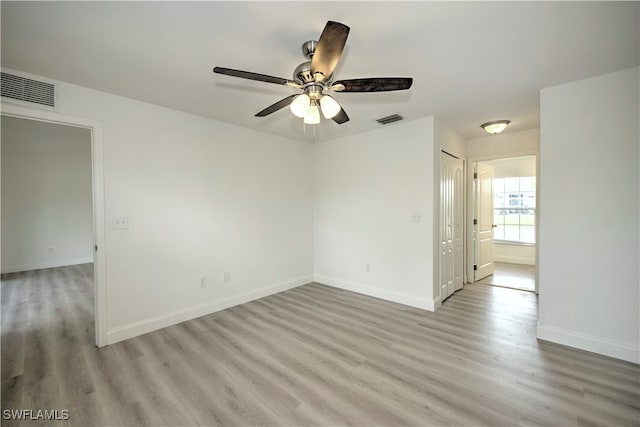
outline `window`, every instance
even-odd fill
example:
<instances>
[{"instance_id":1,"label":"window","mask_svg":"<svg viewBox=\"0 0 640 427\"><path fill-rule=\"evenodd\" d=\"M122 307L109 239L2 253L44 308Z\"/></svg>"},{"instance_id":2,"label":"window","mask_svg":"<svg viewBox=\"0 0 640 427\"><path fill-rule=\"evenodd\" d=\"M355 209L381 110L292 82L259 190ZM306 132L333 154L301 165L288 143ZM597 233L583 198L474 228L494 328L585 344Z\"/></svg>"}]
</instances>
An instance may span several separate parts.
<instances>
[{"instance_id":1,"label":"window","mask_svg":"<svg viewBox=\"0 0 640 427\"><path fill-rule=\"evenodd\" d=\"M494 196L494 222L497 226L494 232L494 239L500 241L527 243L535 244L535 233L536 177L513 177L511 178L497 178L493 180Z\"/></svg>"}]
</instances>

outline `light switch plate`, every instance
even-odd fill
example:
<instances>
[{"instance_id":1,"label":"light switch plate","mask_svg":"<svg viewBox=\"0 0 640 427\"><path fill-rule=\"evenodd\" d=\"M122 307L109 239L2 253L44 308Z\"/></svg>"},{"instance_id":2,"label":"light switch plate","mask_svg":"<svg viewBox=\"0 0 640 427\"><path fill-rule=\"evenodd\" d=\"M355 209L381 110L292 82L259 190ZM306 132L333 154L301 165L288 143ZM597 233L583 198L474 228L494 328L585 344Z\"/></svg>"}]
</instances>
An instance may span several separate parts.
<instances>
[{"instance_id":1,"label":"light switch plate","mask_svg":"<svg viewBox=\"0 0 640 427\"><path fill-rule=\"evenodd\" d=\"M128 229L129 227L129 222L128 217L113 217L112 220L112 229L116 230L117 229Z\"/></svg>"}]
</instances>

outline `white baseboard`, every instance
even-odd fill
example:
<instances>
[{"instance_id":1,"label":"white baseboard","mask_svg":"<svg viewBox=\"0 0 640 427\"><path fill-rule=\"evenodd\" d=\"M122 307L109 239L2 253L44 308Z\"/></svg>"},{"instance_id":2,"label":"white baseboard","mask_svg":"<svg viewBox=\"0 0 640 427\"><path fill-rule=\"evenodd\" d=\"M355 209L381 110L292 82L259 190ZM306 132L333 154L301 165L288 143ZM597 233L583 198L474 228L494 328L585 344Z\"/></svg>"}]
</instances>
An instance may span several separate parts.
<instances>
[{"instance_id":1,"label":"white baseboard","mask_svg":"<svg viewBox=\"0 0 640 427\"><path fill-rule=\"evenodd\" d=\"M68 259L47 261L18 265L2 265L1 273L10 273L43 269L75 265L89 263L93 263L93 256L85 257Z\"/></svg>"},{"instance_id":2,"label":"white baseboard","mask_svg":"<svg viewBox=\"0 0 640 427\"><path fill-rule=\"evenodd\" d=\"M435 298L434 298L433 302L434 310L430 310L432 311L434 311L436 310L442 306L442 302L441 297L440 295Z\"/></svg>"},{"instance_id":3,"label":"white baseboard","mask_svg":"<svg viewBox=\"0 0 640 427\"><path fill-rule=\"evenodd\" d=\"M538 339L552 342L584 350L635 363L640 365L640 347L608 340L550 326L538 325L536 334Z\"/></svg>"},{"instance_id":4,"label":"white baseboard","mask_svg":"<svg viewBox=\"0 0 640 427\"><path fill-rule=\"evenodd\" d=\"M199 317L206 315L261 298L293 288L309 283L313 281L313 275L307 275L264 287L248 292L209 302L155 317L108 330L107 335L107 344L111 344L141 335Z\"/></svg>"},{"instance_id":5,"label":"white baseboard","mask_svg":"<svg viewBox=\"0 0 640 427\"><path fill-rule=\"evenodd\" d=\"M503 256L495 256L494 254L494 261L497 262L509 263L513 264L534 265L535 265L535 259L532 259L529 257Z\"/></svg>"},{"instance_id":6,"label":"white baseboard","mask_svg":"<svg viewBox=\"0 0 640 427\"><path fill-rule=\"evenodd\" d=\"M334 287L374 297L429 311L435 311L436 305L439 301L430 300L423 298L418 298L408 295L375 287L369 285L332 277L319 274L315 274L315 282Z\"/></svg>"}]
</instances>

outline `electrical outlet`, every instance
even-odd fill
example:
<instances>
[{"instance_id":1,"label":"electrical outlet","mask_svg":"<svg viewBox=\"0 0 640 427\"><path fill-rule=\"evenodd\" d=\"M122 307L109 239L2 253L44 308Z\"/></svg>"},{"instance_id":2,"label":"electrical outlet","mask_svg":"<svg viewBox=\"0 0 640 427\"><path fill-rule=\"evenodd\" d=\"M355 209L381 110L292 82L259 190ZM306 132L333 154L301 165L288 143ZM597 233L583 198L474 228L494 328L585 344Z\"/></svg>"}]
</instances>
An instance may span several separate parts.
<instances>
[{"instance_id":1,"label":"electrical outlet","mask_svg":"<svg viewBox=\"0 0 640 427\"><path fill-rule=\"evenodd\" d=\"M112 229L116 230L117 229L128 229L129 227L128 217L113 217L112 220Z\"/></svg>"},{"instance_id":2,"label":"electrical outlet","mask_svg":"<svg viewBox=\"0 0 640 427\"><path fill-rule=\"evenodd\" d=\"M200 279L200 288L206 288L207 286L207 278L206 276L202 276Z\"/></svg>"},{"instance_id":3,"label":"electrical outlet","mask_svg":"<svg viewBox=\"0 0 640 427\"><path fill-rule=\"evenodd\" d=\"M366 264L365 268L366 270L366 272L371 272L371 266L370 264Z\"/></svg>"},{"instance_id":4,"label":"electrical outlet","mask_svg":"<svg viewBox=\"0 0 640 427\"><path fill-rule=\"evenodd\" d=\"M416 212L418 213L414 213L412 219L414 220L412 221L418 223L422 222L423 218L422 217L422 213Z\"/></svg>"},{"instance_id":5,"label":"electrical outlet","mask_svg":"<svg viewBox=\"0 0 640 427\"><path fill-rule=\"evenodd\" d=\"M231 273L229 272L224 272L224 282L230 282L231 280Z\"/></svg>"},{"instance_id":6,"label":"electrical outlet","mask_svg":"<svg viewBox=\"0 0 640 427\"><path fill-rule=\"evenodd\" d=\"M49 246L47 249L49 254L52 254L54 252L54 248L53 246Z\"/></svg>"}]
</instances>

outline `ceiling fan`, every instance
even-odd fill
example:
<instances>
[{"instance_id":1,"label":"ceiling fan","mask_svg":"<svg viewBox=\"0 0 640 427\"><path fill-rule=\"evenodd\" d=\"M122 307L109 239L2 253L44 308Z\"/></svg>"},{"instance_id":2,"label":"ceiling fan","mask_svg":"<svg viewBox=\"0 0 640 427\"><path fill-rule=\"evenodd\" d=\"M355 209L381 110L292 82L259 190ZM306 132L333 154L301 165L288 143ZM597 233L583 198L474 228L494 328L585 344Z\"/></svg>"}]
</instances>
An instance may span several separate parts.
<instances>
[{"instance_id":1,"label":"ceiling fan","mask_svg":"<svg viewBox=\"0 0 640 427\"><path fill-rule=\"evenodd\" d=\"M328 21L318 41L312 40L305 42L302 46L303 55L309 60L296 67L292 80L251 72L220 67L216 67L212 70L216 73L247 79L289 86L303 91L299 94L293 94L273 104L257 113L255 117L265 117L289 105L293 114L304 119L304 124L316 124L320 122L320 109L325 117L334 121L340 125L350 120L348 115L333 97L325 92L372 92L405 90L411 88L413 78L391 77L354 79L333 81L333 72L339 60L345 45L350 28L342 23L332 21Z\"/></svg>"}]
</instances>

